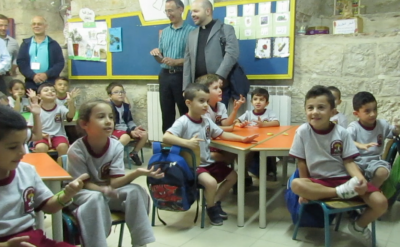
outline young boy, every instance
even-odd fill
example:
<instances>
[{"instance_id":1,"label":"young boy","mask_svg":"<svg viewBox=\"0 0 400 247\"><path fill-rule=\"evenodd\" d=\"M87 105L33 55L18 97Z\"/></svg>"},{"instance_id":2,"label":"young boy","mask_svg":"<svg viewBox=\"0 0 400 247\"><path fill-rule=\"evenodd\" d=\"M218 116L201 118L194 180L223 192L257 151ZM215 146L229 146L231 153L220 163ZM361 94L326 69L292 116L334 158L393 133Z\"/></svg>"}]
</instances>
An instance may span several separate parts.
<instances>
[{"instance_id":1,"label":"young boy","mask_svg":"<svg viewBox=\"0 0 400 247\"><path fill-rule=\"evenodd\" d=\"M330 121L336 124L338 124L344 128L347 128L348 122L346 117L343 113L339 112L337 108L341 103L341 93L339 89L337 87L333 86L329 86L328 88L332 93L335 99L335 106L334 117L333 115L330 119Z\"/></svg>"},{"instance_id":2,"label":"young boy","mask_svg":"<svg viewBox=\"0 0 400 247\"><path fill-rule=\"evenodd\" d=\"M114 136L125 146L130 142L132 138L139 140L136 145L134 149L130 154L131 158L137 166L141 166L142 162L138 156L138 152L143 148L146 143L148 139L148 135L147 131L140 126L138 126L133 122L133 118L128 104L124 102L125 97L126 93L121 83L112 82L107 86L106 90L108 95L110 99L110 103L112 106L116 116L115 123L115 129L112 135Z\"/></svg>"},{"instance_id":3,"label":"young boy","mask_svg":"<svg viewBox=\"0 0 400 247\"><path fill-rule=\"evenodd\" d=\"M380 188L384 181L388 178L390 171L390 164L381 158L384 148L385 138L393 138L393 135L399 135L399 127L391 125L385 120L381 119L377 119L378 112L377 107L377 102L374 96L368 92L360 92L353 96L353 114L360 120L351 122L347 129L361 155L355 158L355 163L359 166L366 177L375 187Z\"/></svg>"},{"instance_id":4,"label":"young boy","mask_svg":"<svg viewBox=\"0 0 400 247\"><path fill-rule=\"evenodd\" d=\"M367 228L368 224L380 217L387 209L387 201L383 194L379 192L379 189L368 183L353 160L359 153L348 132L342 127L329 121L335 109L334 97L329 89L323 86L315 86L306 94L305 101L305 110L308 123L305 123L298 128L291 148L289 154L297 159L300 178L294 179L291 186L292 191L299 196L299 203L307 202L307 200L319 200L337 197L344 198L351 198L359 195L364 202L369 206L361 216L356 221L349 224L349 228L350 232L367 246L371 246L371 231Z\"/></svg>"},{"instance_id":5,"label":"young boy","mask_svg":"<svg viewBox=\"0 0 400 247\"><path fill-rule=\"evenodd\" d=\"M25 120L21 114L6 106L0 104L0 196L1 200L0 205L0 246L25 246L30 247L35 246L48 247L52 246L63 247L71 247L74 246L63 242L57 242L47 238L40 229L34 230L35 224L35 212L40 211L50 214L54 213L60 210L64 207L72 203L72 198L83 186L83 180L87 179L88 175L84 174L66 186L61 192L54 195L44 184L33 166L20 161L25 153L24 145L27 137L26 133L27 125Z\"/></svg>"},{"instance_id":6,"label":"young boy","mask_svg":"<svg viewBox=\"0 0 400 247\"><path fill-rule=\"evenodd\" d=\"M243 128L247 126L256 126L261 128L270 127L280 126L279 120L276 115L272 110L266 109L269 103L269 94L267 90L262 88L255 88L251 95L251 102L254 108L253 111L247 111L241 116L236 120L236 126ZM246 166L253 175L259 177L259 152L252 152L247 155L246 160ZM277 166L276 157L267 157L267 175L268 180L277 181L277 171L276 164Z\"/></svg>"},{"instance_id":7,"label":"young boy","mask_svg":"<svg viewBox=\"0 0 400 247\"><path fill-rule=\"evenodd\" d=\"M51 149L56 149L58 153L58 163L61 164L61 156L66 154L69 146L69 143L65 132L64 121L72 121L75 114L75 107L74 100L68 97L68 109L63 105L56 104L56 92L54 86L48 82L40 85L37 92L41 102L42 109L40 113L40 117L42 125L42 131L43 139L34 143L34 152L47 153ZM28 126L33 126L33 117L32 115L28 122Z\"/></svg>"},{"instance_id":8,"label":"young boy","mask_svg":"<svg viewBox=\"0 0 400 247\"><path fill-rule=\"evenodd\" d=\"M239 117L236 121L238 127L253 126L262 127L269 127L280 126L279 120L276 115L272 110L266 109L269 103L269 94L267 90L262 88L256 88L251 94L251 102L254 108L253 111L246 111L243 115Z\"/></svg>"},{"instance_id":9,"label":"young boy","mask_svg":"<svg viewBox=\"0 0 400 247\"><path fill-rule=\"evenodd\" d=\"M223 162L215 162L210 155L209 145L212 138L219 138L226 140L249 143L253 141L258 135L244 137L225 132L212 121L209 118L201 116L207 112L208 108L209 90L205 85L194 83L188 86L184 94L185 102L189 109L188 114L182 116L176 120L172 127L168 129L163 138L163 142L193 149L200 147L201 163L197 170L198 180L200 184L204 186L204 190L207 206L207 213L210 219L212 225L223 225L223 219L227 219L227 214L222 210L221 201L231 188L237 181L237 173L229 167Z\"/></svg>"},{"instance_id":10,"label":"young boy","mask_svg":"<svg viewBox=\"0 0 400 247\"><path fill-rule=\"evenodd\" d=\"M56 91L56 97L57 95L56 102L59 105L63 105L67 107L68 107L68 97L74 100L80 94L80 90L75 88L70 92L68 92L69 86L69 82L67 78L63 77L58 77L55 81L54 87Z\"/></svg>"}]
</instances>

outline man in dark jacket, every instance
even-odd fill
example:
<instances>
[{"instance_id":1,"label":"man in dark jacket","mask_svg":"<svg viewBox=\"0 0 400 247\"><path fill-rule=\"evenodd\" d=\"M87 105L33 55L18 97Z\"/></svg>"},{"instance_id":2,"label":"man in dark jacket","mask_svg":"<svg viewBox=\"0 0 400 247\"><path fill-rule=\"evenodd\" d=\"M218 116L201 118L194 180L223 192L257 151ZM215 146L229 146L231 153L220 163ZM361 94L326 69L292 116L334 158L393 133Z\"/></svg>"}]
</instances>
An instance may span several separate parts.
<instances>
[{"instance_id":1,"label":"man in dark jacket","mask_svg":"<svg viewBox=\"0 0 400 247\"><path fill-rule=\"evenodd\" d=\"M32 19L31 24L34 35L30 38L23 40L17 58L17 63L19 70L25 77L25 85L26 89L30 88L36 91L40 84L47 82L53 83L63 69L65 63L62 51L60 45L54 40L45 34L47 23L45 19L41 16L37 16Z\"/></svg>"}]
</instances>

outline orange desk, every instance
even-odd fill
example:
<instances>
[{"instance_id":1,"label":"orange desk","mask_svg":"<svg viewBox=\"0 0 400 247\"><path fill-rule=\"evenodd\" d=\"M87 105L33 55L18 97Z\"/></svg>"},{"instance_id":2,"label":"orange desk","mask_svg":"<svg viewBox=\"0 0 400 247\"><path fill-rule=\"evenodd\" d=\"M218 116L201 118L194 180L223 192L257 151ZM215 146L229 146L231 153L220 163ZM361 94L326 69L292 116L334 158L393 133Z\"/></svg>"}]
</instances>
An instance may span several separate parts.
<instances>
[{"instance_id":1,"label":"orange desk","mask_svg":"<svg viewBox=\"0 0 400 247\"><path fill-rule=\"evenodd\" d=\"M286 184L287 176L287 157L293 141L296 131L299 126L292 126L292 128L280 133L272 138L251 148L251 151L260 151L260 173L259 182L260 180L259 189L259 211L260 209L259 224L260 228L266 228L266 194L267 190L266 186L267 160L266 158L269 156L283 156L283 163L282 182Z\"/></svg>"},{"instance_id":2,"label":"orange desk","mask_svg":"<svg viewBox=\"0 0 400 247\"><path fill-rule=\"evenodd\" d=\"M42 179L53 193L58 193L61 189L61 181L67 180L71 180L73 178L61 167L46 153L29 153L25 154L21 161L25 162L34 166L35 166L37 172ZM52 223L53 239L57 241L63 241L62 216L61 211L58 212L52 215ZM39 228L43 229L43 214L39 213L37 216L37 220Z\"/></svg>"},{"instance_id":3,"label":"orange desk","mask_svg":"<svg viewBox=\"0 0 400 247\"><path fill-rule=\"evenodd\" d=\"M257 127L235 128L233 132L235 134L243 136L247 136L255 134L259 134L259 137L255 139L258 142L252 143L243 143L237 142L227 141L216 139L211 142L210 146L229 152L237 154L238 156L237 164L234 166L237 168L238 178L237 187L238 185L238 195L237 199L238 205L238 219L237 225L241 227L244 226L244 216L245 188L244 184L245 172L245 160L246 154L250 152L250 149L276 136L293 127L294 126L278 126L280 127L259 128Z\"/></svg>"}]
</instances>

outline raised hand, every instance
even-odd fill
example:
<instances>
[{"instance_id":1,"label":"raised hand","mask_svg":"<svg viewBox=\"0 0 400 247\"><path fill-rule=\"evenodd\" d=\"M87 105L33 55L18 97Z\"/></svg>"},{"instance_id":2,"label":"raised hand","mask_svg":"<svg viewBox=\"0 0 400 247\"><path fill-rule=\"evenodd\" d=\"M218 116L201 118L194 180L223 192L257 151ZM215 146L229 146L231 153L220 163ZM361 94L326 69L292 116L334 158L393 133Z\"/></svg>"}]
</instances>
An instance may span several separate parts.
<instances>
[{"instance_id":1,"label":"raised hand","mask_svg":"<svg viewBox=\"0 0 400 247\"><path fill-rule=\"evenodd\" d=\"M195 134L189 141L188 139L187 147L191 148L189 149L194 149L198 147L199 147L200 143L200 142L204 142L204 139L202 139L198 138L199 134Z\"/></svg>"},{"instance_id":2,"label":"raised hand","mask_svg":"<svg viewBox=\"0 0 400 247\"><path fill-rule=\"evenodd\" d=\"M27 89L27 95L30 99L31 98L37 97L37 95L35 91L31 89Z\"/></svg>"},{"instance_id":3,"label":"raised hand","mask_svg":"<svg viewBox=\"0 0 400 247\"><path fill-rule=\"evenodd\" d=\"M256 121L253 122L255 122L257 127L262 127L263 125L263 120L262 122L260 115Z\"/></svg>"},{"instance_id":4,"label":"raised hand","mask_svg":"<svg viewBox=\"0 0 400 247\"><path fill-rule=\"evenodd\" d=\"M29 98L29 101L30 105L28 106L27 107L31 113L35 115L39 115L41 111L41 103L39 103L39 100L37 96L33 96L35 97Z\"/></svg>"},{"instance_id":5,"label":"raised hand","mask_svg":"<svg viewBox=\"0 0 400 247\"><path fill-rule=\"evenodd\" d=\"M73 99L74 99L78 96L79 96L81 91L80 90L80 89L75 88L68 94L70 94L70 98Z\"/></svg>"},{"instance_id":6,"label":"raised hand","mask_svg":"<svg viewBox=\"0 0 400 247\"><path fill-rule=\"evenodd\" d=\"M240 107L241 105L245 103L246 100L245 99L242 95L240 95L240 99L238 100L235 99L234 102L234 106L233 106L235 111L237 111Z\"/></svg>"}]
</instances>

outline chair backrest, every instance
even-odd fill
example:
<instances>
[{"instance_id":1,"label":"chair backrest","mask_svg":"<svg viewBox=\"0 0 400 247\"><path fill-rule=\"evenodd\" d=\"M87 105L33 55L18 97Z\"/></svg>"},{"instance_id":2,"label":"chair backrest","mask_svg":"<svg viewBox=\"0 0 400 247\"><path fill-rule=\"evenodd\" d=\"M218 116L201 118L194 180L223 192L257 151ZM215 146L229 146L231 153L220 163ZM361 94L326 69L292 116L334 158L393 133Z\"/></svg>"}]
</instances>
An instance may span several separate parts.
<instances>
[{"instance_id":1,"label":"chair backrest","mask_svg":"<svg viewBox=\"0 0 400 247\"><path fill-rule=\"evenodd\" d=\"M388 154L392 145L393 145L394 141L393 139L389 139L386 143L385 146L384 151L382 155L382 159L385 160L387 160Z\"/></svg>"},{"instance_id":2,"label":"chair backrest","mask_svg":"<svg viewBox=\"0 0 400 247\"><path fill-rule=\"evenodd\" d=\"M200 149L198 146L196 149L192 149L181 147L181 151L180 154L185 160L190 167L192 167L197 168L200 164ZM173 145L162 143L162 147L165 148L169 148Z\"/></svg>"},{"instance_id":3,"label":"chair backrest","mask_svg":"<svg viewBox=\"0 0 400 247\"><path fill-rule=\"evenodd\" d=\"M62 155L61 158L62 162L62 166L64 170L68 170L68 168L67 155Z\"/></svg>"}]
</instances>

